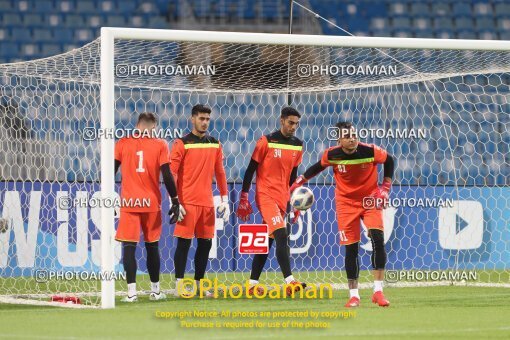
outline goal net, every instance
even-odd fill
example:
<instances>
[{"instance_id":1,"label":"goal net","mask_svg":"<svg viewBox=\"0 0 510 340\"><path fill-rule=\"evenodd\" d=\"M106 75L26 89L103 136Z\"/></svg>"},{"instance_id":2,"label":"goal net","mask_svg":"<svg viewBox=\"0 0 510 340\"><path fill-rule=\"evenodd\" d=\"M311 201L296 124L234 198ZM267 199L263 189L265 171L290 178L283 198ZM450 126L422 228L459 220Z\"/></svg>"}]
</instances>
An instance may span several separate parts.
<instances>
[{"instance_id":1,"label":"goal net","mask_svg":"<svg viewBox=\"0 0 510 340\"><path fill-rule=\"evenodd\" d=\"M50 301L53 295L79 297L83 305L99 306L106 281L114 281L118 295L126 290L121 262L121 247L110 239L117 222L101 197L101 190L111 192L104 179L118 192L120 177L113 187L113 141L134 129L138 113L155 112L167 143L189 132L191 107L199 103L209 105L213 110L210 133L222 142L232 212L236 209L243 175L257 139L279 128L279 115L283 106L292 105L303 114L297 134L304 142L304 157L299 173L318 160L323 150L336 144L335 122L352 121L358 129L361 141L380 145L397 159L391 204L384 212L386 249L388 254L389 285L459 283L509 285L510 237L507 229L510 218L510 103L510 43L401 39L353 38L155 30L115 29L108 31L111 44L102 47L100 39L68 53L34 61L0 65L0 139L1 146L0 181L0 295L2 299ZM346 284L343 249L341 251L334 207L334 182L330 168L309 183L317 202L290 230L291 261L294 277L306 283ZM252 256L237 253L237 220L233 213L226 225L218 218L207 276L225 284L242 283L249 278ZM163 234L160 241L162 290L174 289L173 268L174 241L166 212L169 199L163 198ZM272 251L260 282L282 283L280 270ZM137 250L139 291L150 290L143 245ZM363 231L360 250L361 270L370 270L371 244ZM470 276L442 276L442 272L469 272ZM189 255L187 274L193 272L193 248ZM99 128L114 128L112 136ZM257 210L252 222L261 222ZM101 245L101 233L108 235ZM101 54L105 71L101 73Z\"/></svg>"}]
</instances>

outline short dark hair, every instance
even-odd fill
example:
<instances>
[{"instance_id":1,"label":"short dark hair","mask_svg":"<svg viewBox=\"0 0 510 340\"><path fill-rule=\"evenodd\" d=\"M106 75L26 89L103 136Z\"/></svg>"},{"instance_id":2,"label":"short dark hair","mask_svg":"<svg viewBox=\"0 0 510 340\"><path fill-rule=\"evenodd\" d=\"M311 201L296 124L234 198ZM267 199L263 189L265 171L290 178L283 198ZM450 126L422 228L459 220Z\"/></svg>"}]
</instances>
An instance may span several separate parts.
<instances>
[{"instance_id":1,"label":"short dark hair","mask_svg":"<svg viewBox=\"0 0 510 340\"><path fill-rule=\"evenodd\" d=\"M142 112L144 113L140 113L138 119L138 123L142 122L150 122L156 124L157 124L157 118L155 114L151 112Z\"/></svg>"},{"instance_id":2,"label":"short dark hair","mask_svg":"<svg viewBox=\"0 0 510 340\"><path fill-rule=\"evenodd\" d=\"M195 116L199 114L200 113L205 113L210 114L212 110L211 109L211 108L205 105L201 104L196 104L198 105L193 106L191 113L192 116Z\"/></svg>"},{"instance_id":3,"label":"short dark hair","mask_svg":"<svg viewBox=\"0 0 510 340\"><path fill-rule=\"evenodd\" d=\"M339 129L350 129L354 126L353 125L351 122L341 121L342 122L338 122L335 126Z\"/></svg>"},{"instance_id":4,"label":"short dark hair","mask_svg":"<svg viewBox=\"0 0 510 340\"><path fill-rule=\"evenodd\" d=\"M281 118L287 118L290 116L296 116L299 118L301 118L301 114L295 109L291 107L284 107L281 111Z\"/></svg>"},{"instance_id":5,"label":"short dark hair","mask_svg":"<svg viewBox=\"0 0 510 340\"><path fill-rule=\"evenodd\" d=\"M343 130L350 130L353 128L353 124L350 122L344 121L340 121L342 122L338 122L335 126L338 130L338 135L341 139L342 138L342 134L340 132Z\"/></svg>"}]
</instances>

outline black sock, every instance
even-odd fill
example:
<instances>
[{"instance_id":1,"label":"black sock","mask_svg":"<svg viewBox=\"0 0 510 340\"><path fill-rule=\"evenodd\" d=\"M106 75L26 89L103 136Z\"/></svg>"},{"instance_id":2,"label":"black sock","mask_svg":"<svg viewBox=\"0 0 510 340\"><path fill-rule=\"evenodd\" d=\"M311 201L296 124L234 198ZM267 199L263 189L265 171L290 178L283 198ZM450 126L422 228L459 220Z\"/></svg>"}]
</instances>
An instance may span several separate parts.
<instances>
[{"instance_id":1,"label":"black sock","mask_svg":"<svg viewBox=\"0 0 510 340\"><path fill-rule=\"evenodd\" d=\"M276 254L277 260L283 275L285 279L292 274L290 267L290 250L288 242L287 232L285 228L280 228L273 233L274 238L276 243Z\"/></svg>"},{"instance_id":2,"label":"black sock","mask_svg":"<svg viewBox=\"0 0 510 340\"><path fill-rule=\"evenodd\" d=\"M135 242L122 242L123 252L123 263L124 269L126 273L127 284L136 283L136 277L137 265L135 255L137 243Z\"/></svg>"},{"instance_id":3,"label":"black sock","mask_svg":"<svg viewBox=\"0 0 510 340\"><path fill-rule=\"evenodd\" d=\"M384 244L384 231L376 229L370 229L370 237L373 249L371 257L371 263L374 270L381 270L385 269L385 265L387 260L387 257Z\"/></svg>"},{"instance_id":4,"label":"black sock","mask_svg":"<svg viewBox=\"0 0 510 340\"><path fill-rule=\"evenodd\" d=\"M197 238L197 248L194 259L195 265L195 275L194 279L197 280L203 279L204 277L208 262L208 258L209 254L212 244L212 239L205 239Z\"/></svg>"},{"instance_id":5,"label":"black sock","mask_svg":"<svg viewBox=\"0 0 510 340\"><path fill-rule=\"evenodd\" d=\"M147 268L150 278L151 282L156 283L154 282L159 282L160 268L160 263L159 244L158 240L157 242L145 243L147 254Z\"/></svg>"},{"instance_id":6,"label":"black sock","mask_svg":"<svg viewBox=\"0 0 510 340\"><path fill-rule=\"evenodd\" d=\"M177 246L174 255L174 261L175 275L176 279L182 279L184 276L186 265L188 253L191 243L191 239L177 238Z\"/></svg>"},{"instance_id":7,"label":"black sock","mask_svg":"<svg viewBox=\"0 0 510 340\"><path fill-rule=\"evenodd\" d=\"M359 264L358 260L359 242L354 243L345 246L346 251L345 254L345 268L348 280L357 280L359 275Z\"/></svg>"},{"instance_id":8,"label":"black sock","mask_svg":"<svg viewBox=\"0 0 510 340\"><path fill-rule=\"evenodd\" d=\"M267 254L256 254L253 259L251 272L250 279L258 281L268 257L269 253ZM270 250L274 240L270 238L269 241L269 250Z\"/></svg>"}]
</instances>

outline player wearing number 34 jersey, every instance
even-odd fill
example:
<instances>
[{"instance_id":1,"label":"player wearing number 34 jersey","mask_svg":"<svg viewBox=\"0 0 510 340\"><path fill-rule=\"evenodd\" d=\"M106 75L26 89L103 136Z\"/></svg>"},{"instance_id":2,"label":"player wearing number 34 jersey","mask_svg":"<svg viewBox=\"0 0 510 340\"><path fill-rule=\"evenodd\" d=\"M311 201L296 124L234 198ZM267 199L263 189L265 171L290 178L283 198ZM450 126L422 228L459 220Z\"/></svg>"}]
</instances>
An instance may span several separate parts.
<instances>
[{"instance_id":1,"label":"player wearing number 34 jersey","mask_svg":"<svg viewBox=\"0 0 510 340\"><path fill-rule=\"evenodd\" d=\"M372 301L380 306L388 306L389 302L385 298L382 292L382 287L386 257L384 245L383 221L382 210L388 199L394 167L393 158L384 150L374 145L358 142L355 128L348 122L337 123L338 141L338 146L327 149L323 154L320 161L309 168L291 187L291 192L329 166L333 167L336 184L335 193L337 219L341 244L346 247L345 264L350 292L350 299L345 307L358 307L360 300L358 289L358 282L359 266L358 257L361 227L361 219L368 230L368 235L371 240L373 249L371 258L374 277L374 292ZM378 186L377 164L384 164L384 180L381 186Z\"/></svg>"},{"instance_id":2,"label":"player wearing number 34 jersey","mask_svg":"<svg viewBox=\"0 0 510 340\"><path fill-rule=\"evenodd\" d=\"M294 182L297 175L297 169L302 159L302 141L295 137L294 134L299 124L300 115L298 111L290 107L282 108L280 120L281 129L263 137L258 140L249 165L245 173L240 201L236 213L241 220L247 221L252 213L252 208L248 198L251 182L256 170L256 193L255 200L264 222L269 228L269 248L276 241L276 256L284 277L287 286L286 290L288 294L303 289L305 284L297 282L292 275L290 267L289 249L285 218L289 200L289 185ZM257 284L267 258L269 254L256 254L252 264L249 294L253 292L253 287ZM298 218L297 210L293 215L293 223Z\"/></svg>"}]
</instances>

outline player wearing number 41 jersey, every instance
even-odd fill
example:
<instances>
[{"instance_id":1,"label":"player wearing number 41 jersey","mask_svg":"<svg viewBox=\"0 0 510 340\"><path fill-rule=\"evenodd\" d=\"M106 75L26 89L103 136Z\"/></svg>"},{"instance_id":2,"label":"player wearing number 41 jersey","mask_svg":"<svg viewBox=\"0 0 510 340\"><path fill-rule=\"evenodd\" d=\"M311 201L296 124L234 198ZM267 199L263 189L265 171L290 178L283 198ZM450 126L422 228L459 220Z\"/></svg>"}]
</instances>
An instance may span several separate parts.
<instances>
[{"instance_id":1,"label":"player wearing number 41 jersey","mask_svg":"<svg viewBox=\"0 0 510 340\"><path fill-rule=\"evenodd\" d=\"M241 220L247 221L252 213L252 208L248 198L251 182L256 170L256 204L262 216L264 223L268 225L270 238L269 247L276 241L276 257L282 271L287 287L287 294L303 289L306 285L295 280L291 273L290 264L288 238L284 217L288 208L289 196L289 185L294 182L297 175L297 169L302 159L302 141L294 136L301 116L298 111L290 107L282 108L280 121L281 129L260 138L257 143L249 165L245 173L240 201L236 213ZM256 254L253 261L250 282L251 287L248 293L251 294L258 281L269 254ZM292 214L292 223L298 219L298 210Z\"/></svg>"},{"instance_id":2,"label":"player wearing number 41 jersey","mask_svg":"<svg viewBox=\"0 0 510 340\"><path fill-rule=\"evenodd\" d=\"M385 150L373 145L358 142L355 128L348 122L337 123L338 141L338 146L327 149L323 154L320 161L309 168L291 187L291 192L322 171L329 166L333 166L336 185L335 194L337 219L340 237L340 244L346 247L345 264L350 292L350 298L345 307L359 307L360 299L358 288L358 282L359 266L358 257L361 227L361 219L367 227L373 250L371 256L374 278L374 293L371 300L380 306L389 306L389 302L383 295L383 282L386 259L384 240L382 210L388 199L394 168L393 158ZM377 164L384 164L384 179L382 185L378 186Z\"/></svg>"},{"instance_id":3,"label":"player wearing number 41 jersey","mask_svg":"<svg viewBox=\"0 0 510 340\"><path fill-rule=\"evenodd\" d=\"M212 184L214 176L221 196L221 201L216 210L217 215L226 223L230 214L230 210L228 202L226 174L223 165L223 154L221 145L218 140L206 134L210 123L211 109L206 106L198 104L192 108L191 117L193 128L189 134L175 141L171 151L171 171L176 179L179 197L186 212L184 219L175 225L174 235L177 239L177 246L174 257L176 284L176 294L181 296L185 293L180 284L185 272L188 252L193 238L197 238L197 248L194 259L195 269L195 280L200 281L204 276L215 231L215 214L213 200Z\"/></svg>"},{"instance_id":4,"label":"player wearing number 41 jersey","mask_svg":"<svg viewBox=\"0 0 510 340\"><path fill-rule=\"evenodd\" d=\"M123 263L128 286L128 295L121 301L128 302L137 302L136 279L137 264L135 257L136 246L140 236L140 227L143 231L147 255L147 267L152 284L151 300L160 300L165 298L165 294L160 291L159 283L160 261L158 242L160 237L162 225L161 212L160 173L162 173L165 186L172 200L172 207L169 213L171 224L183 218L184 213L177 197L176 186L169 167L169 151L167 143L163 140L149 137L151 133L144 133L144 138L124 138L118 141L115 147L115 174L121 167L121 196L123 201L138 202L130 206L124 206L120 208L120 217L115 239L121 241L123 246ZM156 116L152 113L141 113L138 118L137 129L146 132L154 131L157 123ZM141 202L147 204L142 206Z\"/></svg>"}]
</instances>

